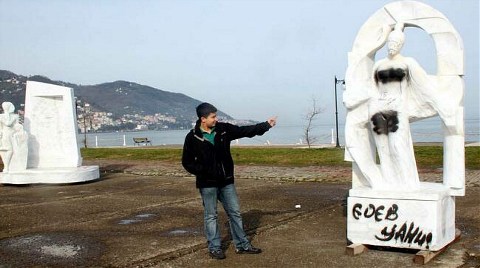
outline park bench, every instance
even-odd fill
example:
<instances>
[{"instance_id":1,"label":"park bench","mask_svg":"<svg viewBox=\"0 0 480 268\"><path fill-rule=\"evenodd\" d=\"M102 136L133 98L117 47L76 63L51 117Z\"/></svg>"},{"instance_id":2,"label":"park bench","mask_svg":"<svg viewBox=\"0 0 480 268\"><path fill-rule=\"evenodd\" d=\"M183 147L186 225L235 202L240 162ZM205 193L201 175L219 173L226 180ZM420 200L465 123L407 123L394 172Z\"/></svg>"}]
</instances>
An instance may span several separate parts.
<instances>
[{"instance_id":1,"label":"park bench","mask_svg":"<svg viewBox=\"0 0 480 268\"><path fill-rule=\"evenodd\" d=\"M148 138L144 137L145 138L133 138L134 144L134 145L138 145L143 144L148 145L148 144L152 145L150 140Z\"/></svg>"}]
</instances>

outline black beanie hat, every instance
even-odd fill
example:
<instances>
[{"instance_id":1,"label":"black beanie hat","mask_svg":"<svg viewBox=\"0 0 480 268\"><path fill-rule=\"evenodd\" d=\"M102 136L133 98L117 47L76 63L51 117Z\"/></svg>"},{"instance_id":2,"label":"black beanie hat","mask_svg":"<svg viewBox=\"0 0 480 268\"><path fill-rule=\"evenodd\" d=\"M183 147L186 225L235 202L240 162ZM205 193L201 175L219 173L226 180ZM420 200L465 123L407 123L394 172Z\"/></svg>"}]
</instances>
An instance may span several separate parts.
<instances>
[{"instance_id":1,"label":"black beanie hat","mask_svg":"<svg viewBox=\"0 0 480 268\"><path fill-rule=\"evenodd\" d=\"M209 103L202 103L196 107L196 111L198 118L205 117L206 117L211 113L216 113L218 109L211 104Z\"/></svg>"}]
</instances>

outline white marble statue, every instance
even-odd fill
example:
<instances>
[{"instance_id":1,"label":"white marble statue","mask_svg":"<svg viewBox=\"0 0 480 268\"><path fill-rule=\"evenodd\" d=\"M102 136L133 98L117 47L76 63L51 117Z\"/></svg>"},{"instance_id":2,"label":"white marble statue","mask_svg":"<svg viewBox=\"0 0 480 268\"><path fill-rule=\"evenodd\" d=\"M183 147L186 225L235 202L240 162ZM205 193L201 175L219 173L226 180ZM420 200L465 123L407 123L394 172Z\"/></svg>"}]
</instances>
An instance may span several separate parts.
<instances>
[{"instance_id":1,"label":"white marble statue","mask_svg":"<svg viewBox=\"0 0 480 268\"><path fill-rule=\"evenodd\" d=\"M73 88L32 81L27 81L26 89L24 127L18 123L18 115L14 114L14 106L8 102L2 104L4 113L0 115L1 138L0 152L4 165L4 169L0 176L0 183L5 184L62 183L74 183L94 180L99 178L99 166L82 166L82 160L77 139L77 130L76 113Z\"/></svg>"},{"instance_id":2,"label":"white marble statue","mask_svg":"<svg viewBox=\"0 0 480 268\"><path fill-rule=\"evenodd\" d=\"M345 128L345 160L352 162L352 184L347 203L347 239L354 244L360 244L439 251L455 239L455 196L463 196L465 192L463 97L464 91L463 46L461 38L446 17L437 10L421 2L405 0L389 3L381 8L367 20L359 30L348 58L348 67L345 75L346 89L343 95L343 102L347 109ZM443 130L443 183L422 182L417 171L409 123L434 116L440 117ZM405 27L419 27L434 40L437 65L437 73L428 75L413 58L403 56L400 52L405 42L410 42L404 32ZM387 56L376 57L377 51L387 46Z\"/></svg>"},{"instance_id":3,"label":"white marble statue","mask_svg":"<svg viewBox=\"0 0 480 268\"><path fill-rule=\"evenodd\" d=\"M397 21L393 23L388 21L382 25L376 25L375 38L368 40L366 44L358 45L349 56L349 66L346 76L347 89L344 94L344 103L347 108L346 133L346 159L353 162L358 184L376 189L395 190L409 190L418 189L420 182L416 166L409 123L415 121L438 115L442 119L445 139L444 170L444 184L450 187L460 195L464 193L464 165L463 102L463 82L460 71L451 66L450 70L443 64L438 68L449 75L428 75L414 59L402 56L400 52L405 40L404 23ZM388 48L388 54L386 58L373 62L375 53L386 44ZM378 152L379 166L375 161ZM437 46L447 47L444 43ZM409 21L409 25L416 25ZM458 60L463 62L463 57Z\"/></svg>"},{"instance_id":4,"label":"white marble statue","mask_svg":"<svg viewBox=\"0 0 480 268\"><path fill-rule=\"evenodd\" d=\"M28 168L45 168L76 167L81 166L82 161L79 147L77 143L77 128L76 113L74 97L74 92L72 88L32 81L28 81L27 85L25 101L25 128L30 135L29 146L30 150L28 160Z\"/></svg>"},{"instance_id":5,"label":"white marble statue","mask_svg":"<svg viewBox=\"0 0 480 268\"><path fill-rule=\"evenodd\" d=\"M0 155L4 165L3 172L25 170L27 165L28 147L27 148L28 136L19 122L19 118L17 114L14 114L15 108L11 102L3 102L2 105L3 112L0 116Z\"/></svg>"}]
</instances>

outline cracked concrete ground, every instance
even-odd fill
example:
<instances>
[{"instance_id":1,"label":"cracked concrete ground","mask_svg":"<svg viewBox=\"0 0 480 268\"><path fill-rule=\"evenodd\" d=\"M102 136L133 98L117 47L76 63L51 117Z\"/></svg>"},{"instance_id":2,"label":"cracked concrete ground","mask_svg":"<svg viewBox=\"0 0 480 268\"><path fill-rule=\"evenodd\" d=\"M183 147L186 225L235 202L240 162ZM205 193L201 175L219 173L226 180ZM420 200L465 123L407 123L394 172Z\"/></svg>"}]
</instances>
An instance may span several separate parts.
<instances>
[{"instance_id":1,"label":"cracked concrete ground","mask_svg":"<svg viewBox=\"0 0 480 268\"><path fill-rule=\"evenodd\" d=\"M221 209L220 219L227 259L220 261L213 260L208 257L203 231L202 209L199 195L194 185L194 178L190 176L177 164L143 161L103 160L85 164L100 164L103 176L98 181L84 184L62 185L0 186L0 267L89 267L93 266L128 267L414 267L412 252L394 252L386 250L371 250L355 257L345 256L346 236L346 221L342 202L349 188L350 169L335 167L293 167L238 166L236 183L241 203L245 227L252 239L254 245L265 250L261 255L236 255L228 235L226 216ZM462 238L425 266L430 267L480 267L480 209L478 205L480 193L480 170L467 170L467 196L457 198L456 225L462 232ZM438 181L441 177L441 170L421 170L421 179L429 181ZM294 207L301 204L300 210Z\"/></svg>"}]
</instances>

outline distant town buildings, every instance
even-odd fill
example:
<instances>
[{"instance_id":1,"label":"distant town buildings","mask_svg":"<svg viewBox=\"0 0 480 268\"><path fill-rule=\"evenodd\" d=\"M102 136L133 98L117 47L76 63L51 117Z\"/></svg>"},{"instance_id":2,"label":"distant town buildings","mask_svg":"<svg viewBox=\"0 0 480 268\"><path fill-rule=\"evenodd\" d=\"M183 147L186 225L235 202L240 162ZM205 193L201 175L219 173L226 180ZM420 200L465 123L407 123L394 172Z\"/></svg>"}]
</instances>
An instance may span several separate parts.
<instances>
[{"instance_id":1,"label":"distant town buildings","mask_svg":"<svg viewBox=\"0 0 480 268\"><path fill-rule=\"evenodd\" d=\"M97 132L124 131L132 130L136 131L155 130L186 129L193 127L195 124L195 119L192 119L190 125L181 123L174 116L157 113L153 115L131 114L122 115L120 118L114 119L113 114L108 112L98 111L93 111L88 103L82 104L80 100L80 105L77 104L77 110L78 128L81 133ZM240 125L252 124L252 120L238 120L219 117L219 121Z\"/></svg>"},{"instance_id":2,"label":"distant town buildings","mask_svg":"<svg viewBox=\"0 0 480 268\"><path fill-rule=\"evenodd\" d=\"M77 106L77 113L78 125L80 132L97 132L104 131L127 130L148 130L171 129L176 129L181 127L175 125L177 121L175 117L158 113L153 115L129 114L122 115L121 117L115 119L112 113L101 111L94 111L88 103L82 103L81 100Z\"/></svg>"},{"instance_id":3,"label":"distant town buildings","mask_svg":"<svg viewBox=\"0 0 480 268\"><path fill-rule=\"evenodd\" d=\"M5 80L3 81L5 82L18 85L19 84L23 83L22 82L16 79L18 78L14 77L13 78ZM22 88L18 88L17 91L20 90L22 90ZM25 84L24 82L23 84Z\"/></svg>"}]
</instances>

